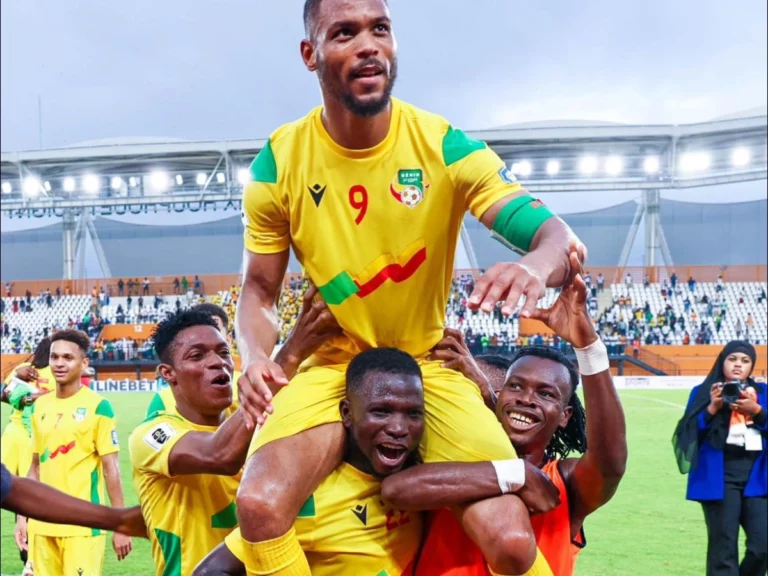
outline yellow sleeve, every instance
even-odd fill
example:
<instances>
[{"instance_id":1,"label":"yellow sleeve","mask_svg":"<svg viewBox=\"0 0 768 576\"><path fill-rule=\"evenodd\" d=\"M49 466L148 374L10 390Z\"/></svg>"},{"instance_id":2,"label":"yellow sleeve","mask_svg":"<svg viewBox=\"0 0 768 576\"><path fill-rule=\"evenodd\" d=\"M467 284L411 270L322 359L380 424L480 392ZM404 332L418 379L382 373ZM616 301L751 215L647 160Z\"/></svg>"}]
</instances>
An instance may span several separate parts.
<instances>
[{"instance_id":1,"label":"yellow sleeve","mask_svg":"<svg viewBox=\"0 0 768 576\"><path fill-rule=\"evenodd\" d=\"M273 254L288 250L290 243L288 211L279 191L277 166L270 142L269 140L253 161L250 168L252 181L244 187L243 202L244 244L249 251L259 254Z\"/></svg>"},{"instance_id":2,"label":"yellow sleeve","mask_svg":"<svg viewBox=\"0 0 768 576\"><path fill-rule=\"evenodd\" d=\"M111 403L107 399L103 399L97 407L94 433L95 435L95 445L97 453L102 456L114 453L119 451L119 442L114 413Z\"/></svg>"},{"instance_id":3,"label":"yellow sleeve","mask_svg":"<svg viewBox=\"0 0 768 576\"><path fill-rule=\"evenodd\" d=\"M30 418L32 449L32 453L42 454L45 448L41 446L41 441L38 423L38 412L37 408L38 402L32 403L32 413Z\"/></svg>"},{"instance_id":4,"label":"yellow sleeve","mask_svg":"<svg viewBox=\"0 0 768 576\"><path fill-rule=\"evenodd\" d=\"M500 158L484 142L473 139L460 130L450 127L443 139L443 158L457 193L465 198L466 208L479 220L485 212L498 201L506 197L525 191Z\"/></svg>"},{"instance_id":5,"label":"yellow sleeve","mask_svg":"<svg viewBox=\"0 0 768 576\"><path fill-rule=\"evenodd\" d=\"M129 440L129 449L132 468L134 469L170 477L169 468L169 456L174 446L189 430L179 426L180 418L166 414L140 424L132 433Z\"/></svg>"},{"instance_id":6,"label":"yellow sleeve","mask_svg":"<svg viewBox=\"0 0 768 576\"><path fill-rule=\"evenodd\" d=\"M4 381L4 384L10 384L11 380L17 373L20 368L31 365L32 364L28 362L24 362L16 366L9 372Z\"/></svg>"}]
</instances>

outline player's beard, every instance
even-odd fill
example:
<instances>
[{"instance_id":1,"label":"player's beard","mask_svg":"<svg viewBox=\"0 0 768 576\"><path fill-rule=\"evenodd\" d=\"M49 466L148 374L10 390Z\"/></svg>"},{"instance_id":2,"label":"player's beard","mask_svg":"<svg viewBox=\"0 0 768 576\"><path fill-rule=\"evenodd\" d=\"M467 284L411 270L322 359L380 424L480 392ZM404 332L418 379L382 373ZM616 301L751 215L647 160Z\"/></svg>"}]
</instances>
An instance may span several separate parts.
<instances>
[{"instance_id":1,"label":"player's beard","mask_svg":"<svg viewBox=\"0 0 768 576\"><path fill-rule=\"evenodd\" d=\"M364 102L360 101L338 78L334 78L331 82L327 82L325 74L326 70L324 61L318 56L317 65L318 77L325 88L337 99L342 102L346 109L355 115L363 117L372 117L377 115L386 109L390 102L391 96L397 77L398 67L397 57L394 55L391 61L390 72L380 98Z\"/></svg>"}]
</instances>

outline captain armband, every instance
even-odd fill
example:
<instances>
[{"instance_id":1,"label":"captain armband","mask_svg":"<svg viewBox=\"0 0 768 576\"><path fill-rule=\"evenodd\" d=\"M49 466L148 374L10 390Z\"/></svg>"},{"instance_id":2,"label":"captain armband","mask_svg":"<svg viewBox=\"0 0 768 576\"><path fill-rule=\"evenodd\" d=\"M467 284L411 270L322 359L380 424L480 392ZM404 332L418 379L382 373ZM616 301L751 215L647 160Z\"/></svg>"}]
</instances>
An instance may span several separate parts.
<instances>
[{"instance_id":1,"label":"captain armband","mask_svg":"<svg viewBox=\"0 0 768 576\"><path fill-rule=\"evenodd\" d=\"M545 221L555 215L539 200L527 195L523 195L512 200L504 206L494 220L492 227L492 237L519 254L525 254L529 252L531 244L537 231Z\"/></svg>"}]
</instances>

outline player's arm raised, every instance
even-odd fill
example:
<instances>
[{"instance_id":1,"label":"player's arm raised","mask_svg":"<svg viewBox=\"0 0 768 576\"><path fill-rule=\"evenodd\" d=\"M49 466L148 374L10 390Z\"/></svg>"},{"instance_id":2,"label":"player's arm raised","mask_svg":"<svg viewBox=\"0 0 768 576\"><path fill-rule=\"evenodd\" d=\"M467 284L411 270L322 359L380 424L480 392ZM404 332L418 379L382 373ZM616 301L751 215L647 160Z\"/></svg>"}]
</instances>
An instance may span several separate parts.
<instances>
[{"instance_id":1,"label":"player's arm raised","mask_svg":"<svg viewBox=\"0 0 768 576\"><path fill-rule=\"evenodd\" d=\"M581 244L567 225L539 201L533 198L517 181L499 157L482 142L470 138L460 130L449 128L443 142L444 160L458 193L465 197L467 207L499 240L523 256L516 262L497 263L488 269L477 282L469 300L469 307L490 312L498 302L503 301L502 312L507 316L513 313L522 295L527 298L520 314L528 317L533 311L536 303L544 294L547 286L562 286L568 278L569 269L568 256L571 247Z\"/></svg>"},{"instance_id":2,"label":"player's arm raised","mask_svg":"<svg viewBox=\"0 0 768 576\"><path fill-rule=\"evenodd\" d=\"M625 472L627 457L626 424L623 409L611 377L609 361L605 347L600 341L586 307L587 288L580 271L582 259L575 253L570 253L571 273L569 282L551 308L534 310L533 318L543 321L559 336L574 346L576 352L583 385L587 427L587 452L580 458L568 458L561 463L561 472L568 490L572 532L577 534L585 517L610 500L614 494Z\"/></svg>"},{"instance_id":3,"label":"player's arm raised","mask_svg":"<svg viewBox=\"0 0 768 576\"><path fill-rule=\"evenodd\" d=\"M252 181L245 188L243 198L244 242L244 272L241 292L236 309L235 326L244 374L238 383L240 400L248 425L252 428L254 422L262 424L267 414L272 412L271 400L276 392L288 382L281 368L270 358L278 337L277 301L287 268L290 242L287 212L279 193L277 168L269 141L250 166Z\"/></svg>"}]
</instances>

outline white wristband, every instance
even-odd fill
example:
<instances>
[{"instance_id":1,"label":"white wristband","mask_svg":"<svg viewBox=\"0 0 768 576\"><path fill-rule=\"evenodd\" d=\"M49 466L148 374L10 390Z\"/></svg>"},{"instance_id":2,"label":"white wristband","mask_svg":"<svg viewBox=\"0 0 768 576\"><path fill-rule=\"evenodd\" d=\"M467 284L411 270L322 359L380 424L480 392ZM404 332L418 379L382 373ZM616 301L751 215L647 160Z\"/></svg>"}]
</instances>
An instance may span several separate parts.
<instances>
[{"instance_id":1,"label":"white wristband","mask_svg":"<svg viewBox=\"0 0 768 576\"><path fill-rule=\"evenodd\" d=\"M610 368L610 362L605 344L599 338L595 342L584 348L574 348L580 374L584 376L589 376L597 374Z\"/></svg>"},{"instance_id":2,"label":"white wristband","mask_svg":"<svg viewBox=\"0 0 768 576\"><path fill-rule=\"evenodd\" d=\"M515 493L523 487L525 483L525 461L522 459L510 459L501 461L492 461L491 463L495 469L499 486L503 494Z\"/></svg>"}]
</instances>

